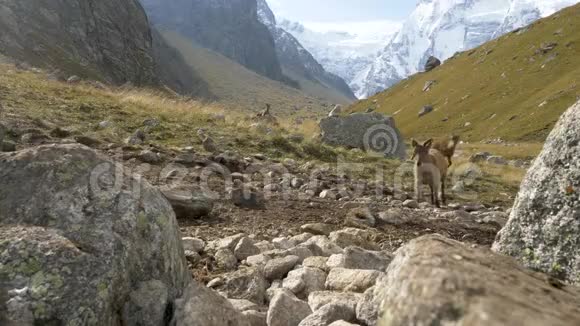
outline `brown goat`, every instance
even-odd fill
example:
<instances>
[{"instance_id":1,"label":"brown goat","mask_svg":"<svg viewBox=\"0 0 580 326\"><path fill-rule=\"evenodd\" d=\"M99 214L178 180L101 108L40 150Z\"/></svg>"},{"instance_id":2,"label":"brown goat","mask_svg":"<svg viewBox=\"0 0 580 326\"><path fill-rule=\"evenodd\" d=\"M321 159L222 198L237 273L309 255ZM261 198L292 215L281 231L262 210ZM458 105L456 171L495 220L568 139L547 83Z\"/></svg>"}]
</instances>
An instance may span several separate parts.
<instances>
[{"instance_id":1,"label":"brown goat","mask_svg":"<svg viewBox=\"0 0 580 326\"><path fill-rule=\"evenodd\" d=\"M460 139L460 137L458 136L452 136L447 138L439 140L433 144L432 148L437 150L440 152L447 158L448 162L448 166L452 166L452 157L454 156L455 150Z\"/></svg>"},{"instance_id":2,"label":"brown goat","mask_svg":"<svg viewBox=\"0 0 580 326\"><path fill-rule=\"evenodd\" d=\"M422 201L422 185L429 185L431 192L431 202L438 207L440 207L439 196L439 192L441 192L441 200L445 206L446 202L445 189L445 178L446 180L448 166L444 155L438 150L431 148L433 141L431 138L421 145L417 141L412 140L414 151L412 159L415 159L415 166L414 170L415 180L415 193L417 201Z\"/></svg>"}]
</instances>

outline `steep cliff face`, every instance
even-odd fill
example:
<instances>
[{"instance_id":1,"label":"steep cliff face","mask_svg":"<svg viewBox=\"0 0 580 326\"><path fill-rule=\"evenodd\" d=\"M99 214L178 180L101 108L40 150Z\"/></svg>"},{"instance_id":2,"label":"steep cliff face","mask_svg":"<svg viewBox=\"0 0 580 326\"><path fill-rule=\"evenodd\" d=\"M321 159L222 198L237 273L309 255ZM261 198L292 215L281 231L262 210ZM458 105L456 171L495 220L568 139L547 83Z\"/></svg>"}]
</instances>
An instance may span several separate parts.
<instances>
[{"instance_id":1,"label":"steep cliff face","mask_svg":"<svg viewBox=\"0 0 580 326\"><path fill-rule=\"evenodd\" d=\"M351 89L342 78L327 71L323 67L313 56L309 51L305 49L299 41L291 34L277 25L275 16L269 7L265 0L258 0L258 15L260 22L267 27L274 39L277 56L284 72L288 73L292 78L296 78L300 84L300 79L305 79L317 83L333 91L337 92L349 102L356 99ZM302 82L301 87L305 87Z\"/></svg>"},{"instance_id":2,"label":"steep cliff face","mask_svg":"<svg viewBox=\"0 0 580 326\"><path fill-rule=\"evenodd\" d=\"M177 32L202 46L219 53L264 76L279 81L287 81L283 74L277 57L273 38L267 28L258 20L256 0L175 0L171 1L153 0L141 0L150 19L157 28Z\"/></svg>"},{"instance_id":3,"label":"steep cliff face","mask_svg":"<svg viewBox=\"0 0 580 326\"><path fill-rule=\"evenodd\" d=\"M58 69L67 74L96 79L116 84L130 82L138 86L157 84L152 46L152 37L147 17L137 0L54 0L50 1L38 0L1 0L0 5L0 52L6 56L38 66L47 68Z\"/></svg>"}]
</instances>

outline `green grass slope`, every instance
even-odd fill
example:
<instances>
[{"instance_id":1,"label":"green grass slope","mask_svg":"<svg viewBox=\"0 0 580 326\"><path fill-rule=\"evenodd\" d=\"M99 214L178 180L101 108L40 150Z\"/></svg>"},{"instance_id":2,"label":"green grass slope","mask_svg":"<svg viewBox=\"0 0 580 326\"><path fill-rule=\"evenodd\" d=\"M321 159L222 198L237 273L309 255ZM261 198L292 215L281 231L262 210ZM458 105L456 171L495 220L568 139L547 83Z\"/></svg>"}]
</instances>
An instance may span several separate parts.
<instances>
[{"instance_id":1,"label":"green grass slope","mask_svg":"<svg viewBox=\"0 0 580 326\"><path fill-rule=\"evenodd\" d=\"M265 103L271 104L275 114L282 114L291 113L298 109L306 109L312 112L327 112L331 103L338 98L329 95L330 99L313 96L279 82L271 80L255 73L220 54L194 44L189 40L174 32L162 31L166 41L174 48L178 50L184 59L192 68L209 86L210 92L215 95L218 101L231 109L246 111L260 111L265 107ZM325 92L321 92L320 96L324 96Z\"/></svg>"},{"instance_id":2,"label":"green grass slope","mask_svg":"<svg viewBox=\"0 0 580 326\"><path fill-rule=\"evenodd\" d=\"M580 4L568 8L518 31L513 32L470 51L458 54L430 72L417 74L403 81L394 87L371 98L354 104L349 110L362 111L373 106L377 111L394 115L397 125L406 137L435 137L451 133L459 134L469 141L492 139L500 137L506 140L534 142L544 140L560 116L580 95ZM435 110L419 119L418 112L425 105L433 105ZM551 51L541 51L548 43L558 43ZM426 81L436 81L429 91L423 91Z\"/></svg>"}]
</instances>

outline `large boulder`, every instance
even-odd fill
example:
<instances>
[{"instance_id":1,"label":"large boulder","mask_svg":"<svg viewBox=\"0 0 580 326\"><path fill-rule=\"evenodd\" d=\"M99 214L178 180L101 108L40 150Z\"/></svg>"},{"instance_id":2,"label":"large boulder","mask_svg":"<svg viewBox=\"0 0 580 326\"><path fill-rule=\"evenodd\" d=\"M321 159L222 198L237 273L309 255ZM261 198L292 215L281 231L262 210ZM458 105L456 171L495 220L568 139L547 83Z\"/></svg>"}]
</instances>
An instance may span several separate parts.
<instances>
[{"instance_id":1,"label":"large boulder","mask_svg":"<svg viewBox=\"0 0 580 326\"><path fill-rule=\"evenodd\" d=\"M433 56L430 56L427 60L425 64L424 68L426 72L430 71L441 65L441 61L437 58Z\"/></svg>"},{"instance_id":2,"label":"large boulder","mask_svg":"<svg viewBox=\"0 0 580 326\"><path fill-rule=\"evenodd\" d=\"M50 69L60 69L64 75L60 76L67 79L71 75L77 75L83 78L98 79L120 85L129 82L137 86L157 84L154 64L152 36L147 17L138 0L108 0L89 2L80 0L58 1L29 0L25 1L7 0L0 3L0 27L2 31L0 38L0 53L34 65Z\"/></svg>"},{"instance_id":3,"label":"large boulder","mask_svg":"<svg viewBox=\"0 0 580 326\"><path fill-rule=\"evenodd\" d=\"M580 320L580 288L551 283L547 276L524 269L512 258L496 254L486 249L474 248L438 235L430 235L413 240L397 251L396 256L387 269L387 274L377 285L375 292L378 302L382 303L379 315L378 326L415 325L441 325L445 324L464 325L577 325Z\"/></svg>"},{"instance_id":4,"label":"large boulder","mask_svg":"<svg viewBox=\"0 0 580 326\"><path fill-rule=\"evenodd\" d=\"M525 177L507 223L498 235L492 250L516 257L519 262L530 268L544 272L573 284L580 284L580 134L578 130L580 123L580 102L578 102L563 115L549 136L541 153Z\"/></svg>"},{"instance_id":5,"label":"large boulder","mask_svg":"<svg viewBox=\"0 0 580 326\"><path fill-rule=\"evenodd\" d=\"M351 148L357 148L369 151L383 154L387 157L391 157L405 159L406 155L404 141L398 129L396 128L394 118L376 113L357 113L342 117L328 117L321 120L320 125L322 133L322 141L330 145Z\"/></svg>"},{"instance_id":6,"label":"large boulder","mask_svg":"<svg viewBox=\"0 0 580 326\"><path fill-rule=\"evenodd\" d=\"M7 293L0 306L6 306L8 319L18 325L163 325L167 313L190 281L178 226L171 206L157 189L90 149L78 144L41 146L9 154L0 154L0 272L0 293Z\"/></svg>"}]
</instances>

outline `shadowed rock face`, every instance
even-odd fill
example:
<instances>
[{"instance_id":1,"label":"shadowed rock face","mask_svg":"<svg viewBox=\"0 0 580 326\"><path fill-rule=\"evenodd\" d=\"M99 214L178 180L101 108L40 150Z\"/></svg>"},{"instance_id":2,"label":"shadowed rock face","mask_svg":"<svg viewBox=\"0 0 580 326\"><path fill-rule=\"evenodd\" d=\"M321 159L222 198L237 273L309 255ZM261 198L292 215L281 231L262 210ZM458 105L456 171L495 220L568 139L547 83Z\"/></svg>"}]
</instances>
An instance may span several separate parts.
<instances>
[{"instance_id":1,"label":"shadowed rock face","mask_svg":"<svg viewBox=\"0 0 580 326\"><path fill-rule=\"evenodd\" d=\"M462 243L436 235L430 235L413 240L396 252L396 256L387 269L387 275L377 286L375 290L376 297L375 302L381 305L377 326L428 325L577 325L580 318L580 308L577 303L580 298L580 289L572 286L555 287L550 284L546 275L526 270L513 259L502 255L495 254L486 249L474 249Z\"/></svg>"},{"instance_id":2,"label":"shadowed rock face","mask_svg":"<svg viewBox=\"0 0 580 326\"><path fill-rule=\"evenodd\" d=\"M164 321L171 318L173 303L181 294L190 281L177 223L170 205L159 191L87 147L76 144L40 146L9 154L0 154L0 272L0 314L6 309L6 318L17 325L164 325Z\"/></svg>"},{"instance_id":3,"label":"shadowed rock face","mask_svg":"<svg viewBox=\"0 0 580 326\"><path fill-rule=\"evenodd\" d=\"M150 19L157 28L176 32L203 46L219 53L262 75L278 81L286 81L277 58L274 41L267 28L258 21L256 0L222 0L218 1L202 0L175 0L171 1L153 0L141 0Z\"/></svg>"},{"instance_id":4,"label":"shadowed rock face","mask_svg":"<svg viewBox=\"0 0 580 326\"><path fill-rule=\"evenodd\" d=\"M493 247L495 251L513 256L526 266L552 275L573 284L580 284L580 134L577 129L580 124L580 102L577 102L563 115L549 136L542 152L531 167L521 186L519 193L506 226L499 233Z\"/></svg>"},{"instance_id":5,"label":"shadowed rock face","mask_svg":"<svg viewBox=\"0 0 580 326\"><path fill-rule=\"evenodd\" d=\"M147 17L137 0L72 0L68 1L60 0L51 1L37 0L2 0L0 6L0 53L18 60L24 61L36 66L61 70L65 74L100 80L118 84L129 82L139 86L155 84L155 66L152 54L152 38Z\"/></svg>"}]
</instances>

